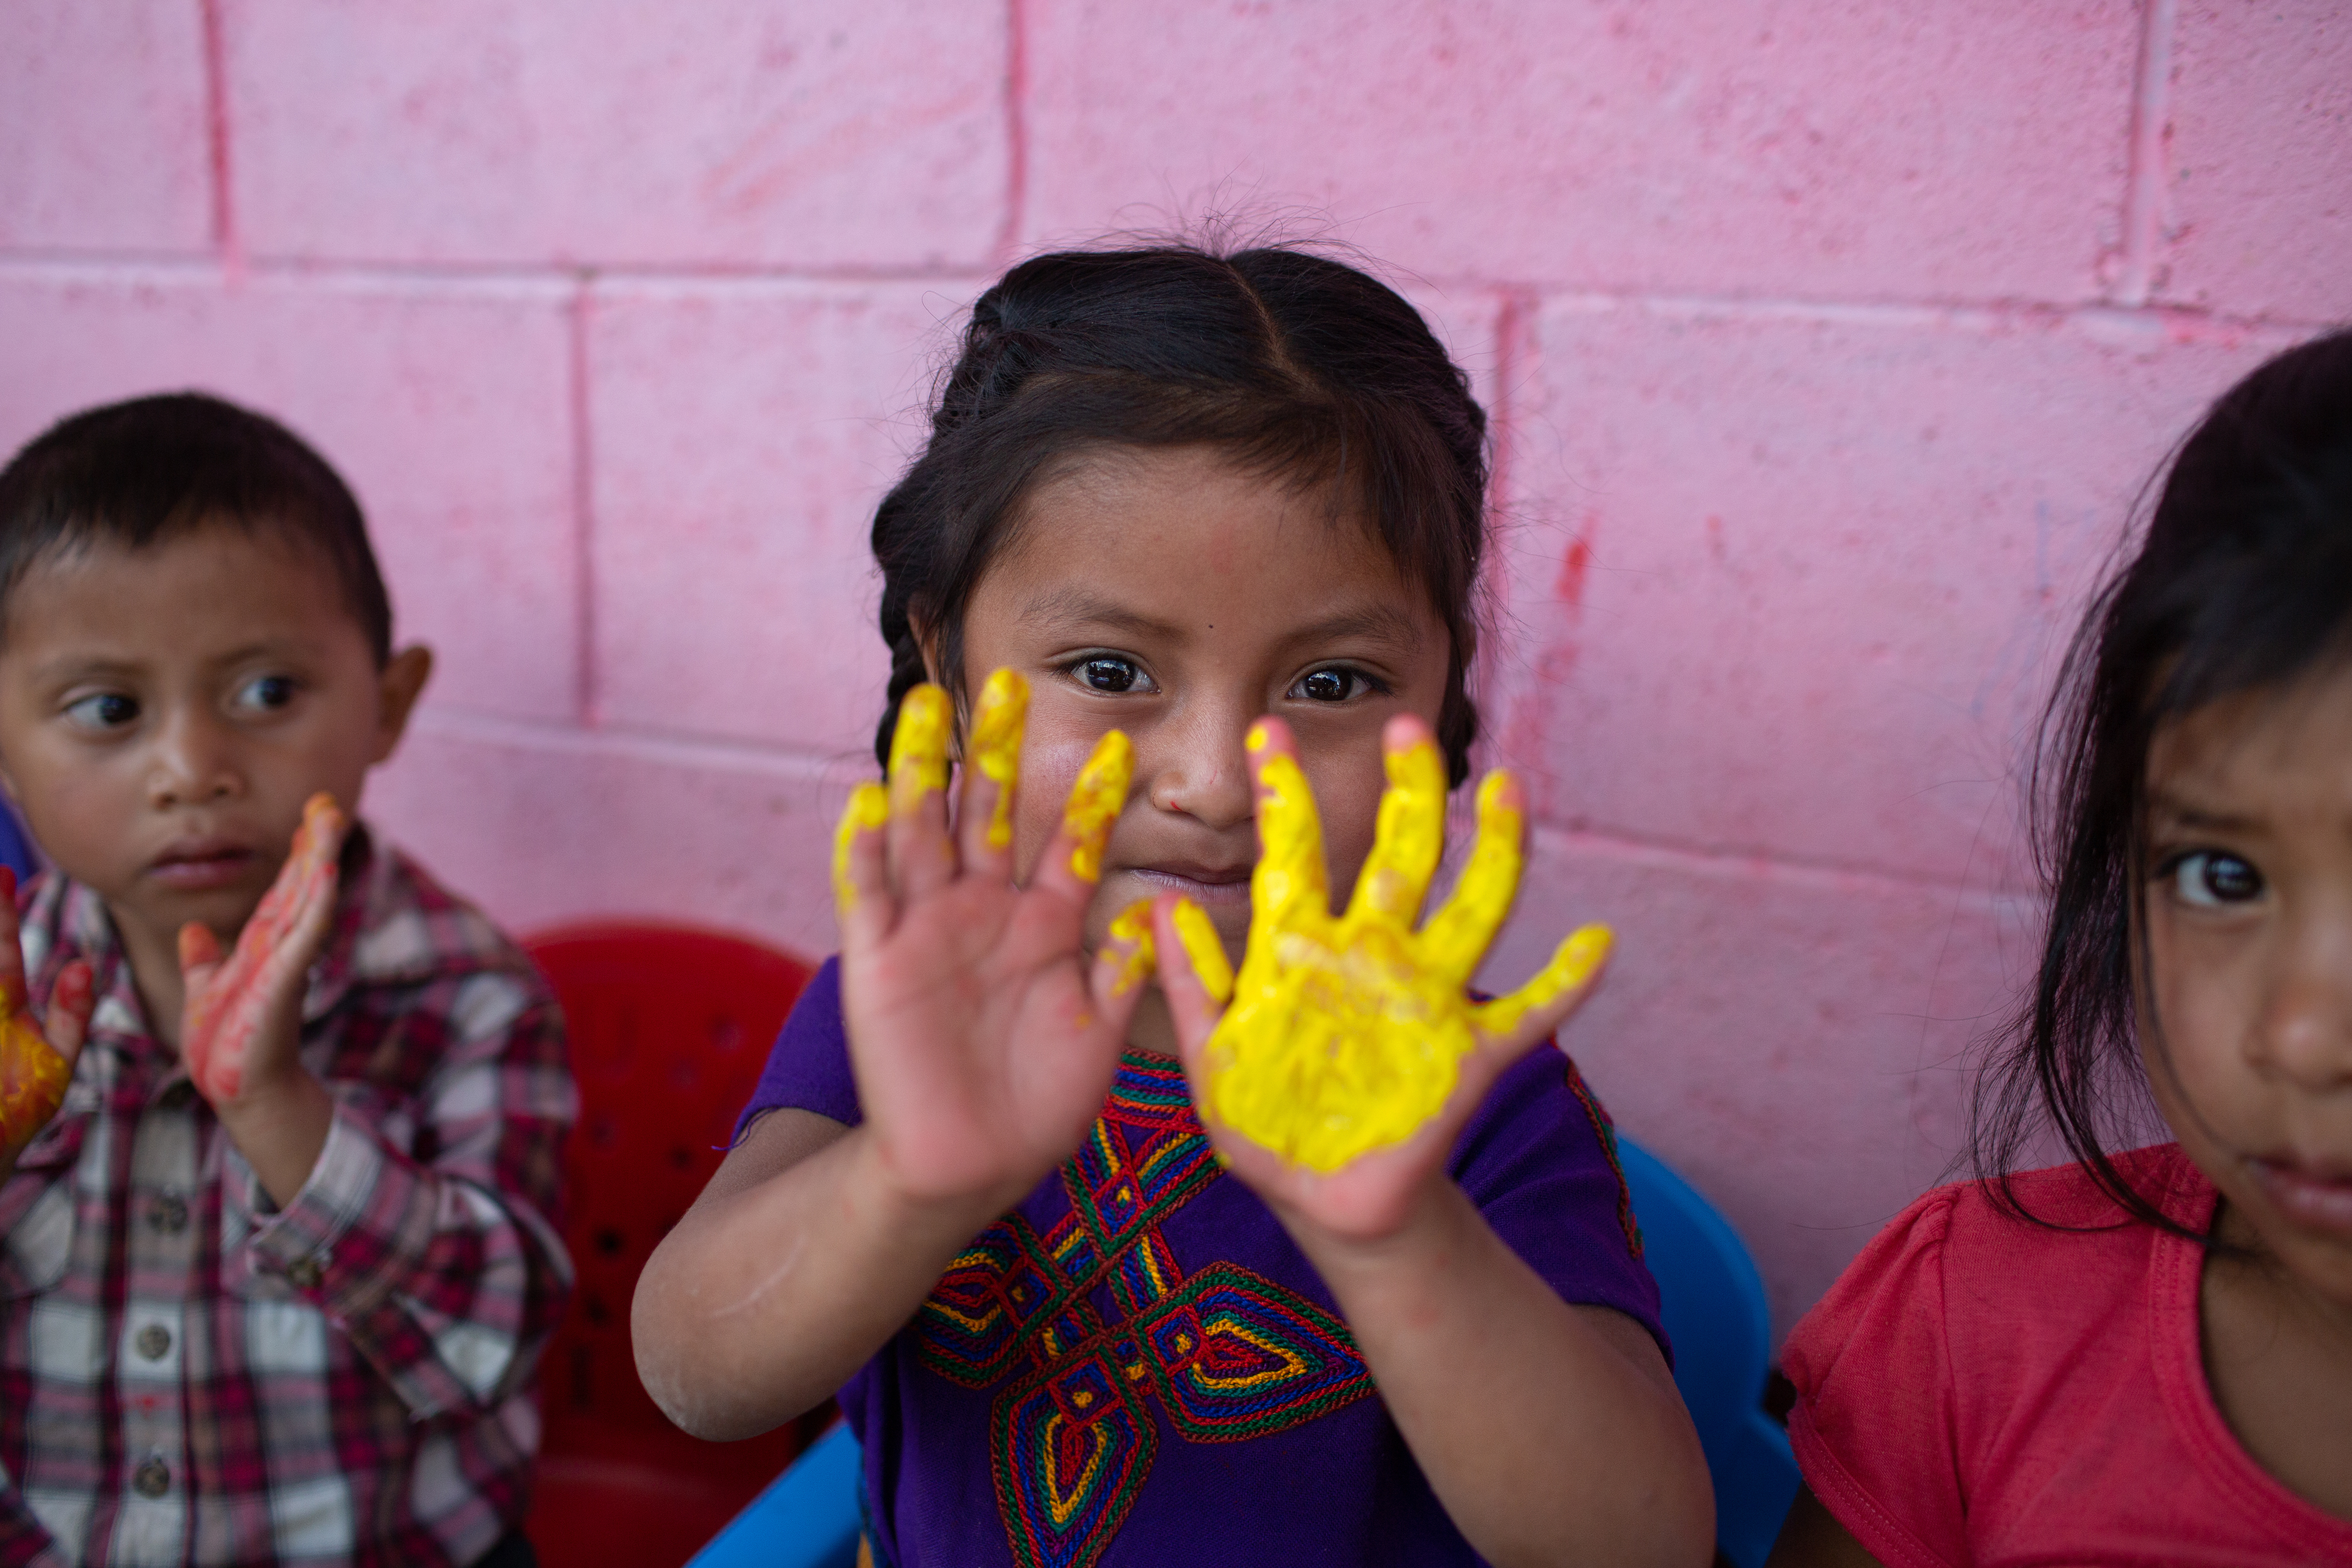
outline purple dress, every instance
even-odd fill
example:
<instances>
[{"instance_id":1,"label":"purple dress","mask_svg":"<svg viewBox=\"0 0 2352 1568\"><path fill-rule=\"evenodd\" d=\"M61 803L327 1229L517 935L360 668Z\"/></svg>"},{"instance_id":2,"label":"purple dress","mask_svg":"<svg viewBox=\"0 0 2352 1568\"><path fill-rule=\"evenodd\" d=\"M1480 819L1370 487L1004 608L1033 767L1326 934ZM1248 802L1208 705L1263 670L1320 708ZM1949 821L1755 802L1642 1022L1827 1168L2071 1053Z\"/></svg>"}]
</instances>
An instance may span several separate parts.
<instances>
[{"instance_id":1,"label":"purple dress","mask_svg":"<svg viewBox=\"0 0 2352 1568\"><path fill-rule=\"evenodd\" d=\"M917 1315L840 1392L842 1408L863 1445L866 1504L877 1563L1067 1568L1108 1564L1434 1564L1478 1562L1419 1471L1317 1272L1260 1199L1216 1164L1174 1061L1129 1052L1102 1113L1074 1156L955 1260ZM1548 1043L1506 1072L1462 1133L1449 1169L1496 1233L1567 1300L1622 1310L1665 1342L1607 1118L1569 1060ZM851 1125L861 1120L841 1011L837 961L826 962L788 1017L738 1131L761 1110L793 1106Z\"/></svg>"}]
</instances>

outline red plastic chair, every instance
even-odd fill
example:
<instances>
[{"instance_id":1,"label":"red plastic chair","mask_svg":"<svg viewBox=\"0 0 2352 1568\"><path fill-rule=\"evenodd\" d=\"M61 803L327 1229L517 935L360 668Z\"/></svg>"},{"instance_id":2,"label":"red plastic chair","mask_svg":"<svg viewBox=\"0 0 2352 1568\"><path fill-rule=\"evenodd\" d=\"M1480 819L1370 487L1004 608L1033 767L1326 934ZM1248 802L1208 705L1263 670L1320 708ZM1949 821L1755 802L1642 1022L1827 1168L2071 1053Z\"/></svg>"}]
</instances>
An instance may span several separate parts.
<instances>
[{"instance_id":1,"label":"red plastic chair","mask_svg":"<svg viewBox=\"0 0 2352 1568\"><path fill-rule=\"evenodd\" d=\"M683 1215L714 1172L782 1022L812 972L798 959L734 936L673 925L600 921L548 931L525 943L551 982L566 1016L583 1115L567 1148L571 1210L565 1235L578 1274L576 1293L542 1360L543 1453L528 1530L542 1560L551 1564L625 1563L666 1568L683 1563L790 1463L830 1412L747 1442L717 1445L691 1437L667 1422L638 1382L630 1339L630 1307L638 1275L655 1245Z\"/></svg>"}]
</instances>

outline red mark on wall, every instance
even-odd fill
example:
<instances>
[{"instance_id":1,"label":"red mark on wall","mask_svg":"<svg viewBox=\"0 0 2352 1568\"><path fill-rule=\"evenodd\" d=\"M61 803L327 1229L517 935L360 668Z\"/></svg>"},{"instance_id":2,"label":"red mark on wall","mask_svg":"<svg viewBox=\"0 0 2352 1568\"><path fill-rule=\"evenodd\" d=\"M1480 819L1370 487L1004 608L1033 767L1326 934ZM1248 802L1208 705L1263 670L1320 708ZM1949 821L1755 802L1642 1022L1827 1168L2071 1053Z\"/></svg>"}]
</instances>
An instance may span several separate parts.
<instances>
[{"instance_id":1,"label":"red mark on wall","mask_svg":"<svg viewBox=\"0 0 2352 1568\"><path fill-rule=\"evenodd\" d=\"M1588 536L1580 536L1572 541L1563 558L1553 587L1554 596L1571 608L1580 609L1592 552Z\"/></svg>"},{"instance_id":2,"label":"red mark on wall","mask_svg":"<svg viewBox=\"0 0 2352 1568\"><path fill-rule=\"evenodd\" d=\"M1708 515L1706 525L1707 546L1710 556L1717 564L1722 564L1726 559L1723 521L1718 515Z\"/></svg>"}]
</instances>

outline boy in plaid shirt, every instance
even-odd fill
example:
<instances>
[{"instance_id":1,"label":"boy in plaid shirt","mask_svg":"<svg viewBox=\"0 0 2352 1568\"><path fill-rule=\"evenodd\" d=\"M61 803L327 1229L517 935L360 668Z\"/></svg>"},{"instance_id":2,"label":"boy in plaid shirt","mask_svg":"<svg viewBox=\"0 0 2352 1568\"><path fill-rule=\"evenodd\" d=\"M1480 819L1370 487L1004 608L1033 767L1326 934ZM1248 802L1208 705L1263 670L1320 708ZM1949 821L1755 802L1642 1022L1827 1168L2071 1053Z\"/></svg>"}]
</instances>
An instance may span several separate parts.
<instances>
[{"instance_id":1,"label":"boy in plaid shirt","mask_svg":"<svg viewBox=\"0 0 2352 1568\"><path fill-rule=\"evenodd\" d=\"M54 866L0 917L0 1563L530 1563L520 1529L538 1433L532 1365L571 1286L559 1224L559 1142L576 1106L557 1008L525 957L484 919L342 814L395 745L431 667L425 648L393 649L388 604L355 500L324 460L277 424L213 398L181 394L97 408L52 427L0 471L0 777Z\"/></svg>"}]
</instances>

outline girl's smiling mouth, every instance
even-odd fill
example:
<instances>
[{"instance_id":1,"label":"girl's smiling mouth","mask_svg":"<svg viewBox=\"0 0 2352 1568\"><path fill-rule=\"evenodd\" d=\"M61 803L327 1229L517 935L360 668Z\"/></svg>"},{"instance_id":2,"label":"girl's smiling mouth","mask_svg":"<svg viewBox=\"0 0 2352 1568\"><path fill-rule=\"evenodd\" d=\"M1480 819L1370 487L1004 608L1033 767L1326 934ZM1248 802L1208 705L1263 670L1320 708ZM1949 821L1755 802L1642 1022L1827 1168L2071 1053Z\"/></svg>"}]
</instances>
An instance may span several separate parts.
<instances>
[{"instance_id":1,"label":"girl's smiling mouth","mask_svg":"<svg viewBox=\"0 0 2352 1568\"><path fill-rule=\"evenodd\" d=\"M1130 873L1160 889L1181 893L1203 905L1247 904L1254 864L1218 868L1186 862L1165 862L1158 865L1126 868Z\"/></svg>"},{"instance_id":2,"label":"girl's smiling mouth","mask_svg":"<svg viewBox=\"0 0 2352 1568\"><path fill-rule=\"evenodd\" d=\"M204 891L239 883L249 875L257 857L253 849L226 837L215 837L184 838L172 844L149 865L149 876L167 887L183 891Z\"/></svg>"}]
</instances>

